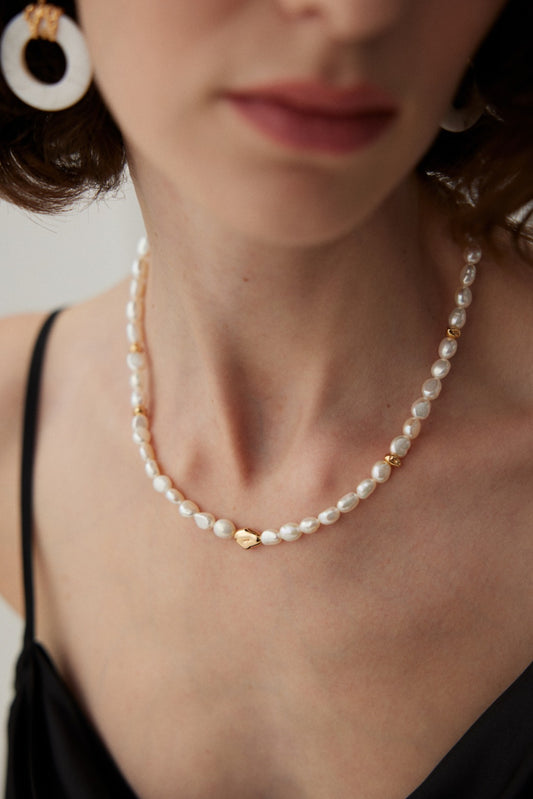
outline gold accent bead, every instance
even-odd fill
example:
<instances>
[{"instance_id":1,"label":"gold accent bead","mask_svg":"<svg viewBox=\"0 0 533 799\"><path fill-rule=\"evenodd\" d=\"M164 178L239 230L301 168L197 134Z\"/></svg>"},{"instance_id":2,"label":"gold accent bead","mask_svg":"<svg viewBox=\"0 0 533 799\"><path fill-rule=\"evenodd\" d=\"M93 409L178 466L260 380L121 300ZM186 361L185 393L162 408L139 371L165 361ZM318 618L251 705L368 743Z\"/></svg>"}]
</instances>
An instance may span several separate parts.
<instances>
[{"instance_id":1,"label":"gold accent bead","mask_svg":"<svg viewBox=\"0 0 533 799\"><path fill-rule=\"evenodd\" d=\"M147 409L142 406L136 406L133 410L133 414L134 416L143 415L147 416Z\"/></svg>"},{"instance_id":2,"label":"gold accent bead","mask_svg":"<svg viewBox=\"0 0 533 799\"><path fill-rule=\"evenodd\" d=\"M384 459L390 465L396 468L400 468L402 466L402 462L399 456L398 456L394 454L387 454Z\"/></svg>"},{"instance_id":3,"label":"gold accent bead","mask_svg":"<svg viewBox=\"0 0 533 799\"><path fill-rule=\"evenodd\" d=\"M140 353L144 352L143 346L138 343L132 343L129 348L129 352L132 353Z\"/></svg>"},{"instance_id":4,"label":"gold accent bead","mask_svg":"<svg viewBox=\"0 0 533 799\"><path fill-rule=\"evenodd\" d=\"M457 339L461 336L461 332L460 328L452 327L447 329L446 334L448 338Z\"/></svg>"},{"instance_id":5,"label":"gold accent bead","mask_svg":"<svg viewBox=\"0 0 533 799\"><path fill-rule=\"evenodd\" d=\"M236 531L234 537L237 542L242 548L247 549L254 547L261 544L260 538L258 533L251 529L247 528L243 528Z\"/></svg>"}]
</instances>

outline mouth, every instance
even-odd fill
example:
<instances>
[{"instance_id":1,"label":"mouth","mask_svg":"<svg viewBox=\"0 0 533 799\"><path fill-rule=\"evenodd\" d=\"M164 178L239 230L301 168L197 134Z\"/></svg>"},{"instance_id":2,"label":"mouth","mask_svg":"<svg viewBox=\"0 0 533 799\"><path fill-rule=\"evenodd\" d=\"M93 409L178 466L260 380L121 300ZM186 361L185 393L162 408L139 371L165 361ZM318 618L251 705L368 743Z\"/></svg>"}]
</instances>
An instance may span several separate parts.
<instances>
[{"instance_id":1,"label":"mouth","mask_svg":"<svg viewBox=\"0 0 533 799\"><path fill-rule=\"evenodd\" d=\"M308 150L334 155L340 155L353 152L372 143L391 125L398 113L397 105L389 95L379 88L368 84L363 84L347 89L337 88L321 82L294 82L248 88L227 93L225 98L237 113L255 129L285 147Z\"/></svg>"}]
</instances>

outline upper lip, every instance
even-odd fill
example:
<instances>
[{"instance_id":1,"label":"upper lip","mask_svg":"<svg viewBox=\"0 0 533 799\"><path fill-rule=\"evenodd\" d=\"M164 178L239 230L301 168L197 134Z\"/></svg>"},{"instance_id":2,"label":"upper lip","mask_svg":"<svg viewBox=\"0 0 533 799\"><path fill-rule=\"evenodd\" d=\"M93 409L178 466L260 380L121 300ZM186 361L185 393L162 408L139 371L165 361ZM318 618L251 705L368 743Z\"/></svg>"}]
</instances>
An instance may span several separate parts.
<instances>
[{"instance_id":1,"label":"upper lip","mask_svg":"<svg viewBox=\"0 0 533 799\"><path fill-rule=\"evenodd\" d=\"M270 84L242 88L226 92L229 97L244 100L264 100L284 105L303 112L337 116L353 116L377 113L394 113L397 109L397 104L388 92L373 84L363 83L344 88L320 81L284 81Z\"/></svg>"}]
</instances>

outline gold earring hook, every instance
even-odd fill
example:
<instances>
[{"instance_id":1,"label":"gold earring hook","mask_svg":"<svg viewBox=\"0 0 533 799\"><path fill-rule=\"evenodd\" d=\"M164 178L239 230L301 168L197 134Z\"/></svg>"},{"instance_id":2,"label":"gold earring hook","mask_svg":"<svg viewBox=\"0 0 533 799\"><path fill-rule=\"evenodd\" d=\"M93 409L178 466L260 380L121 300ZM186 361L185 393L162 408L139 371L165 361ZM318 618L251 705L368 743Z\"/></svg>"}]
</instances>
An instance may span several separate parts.
<instances>
[{"instance_id":1,"label":"gold earring hook","mask_svg":"<svg viewBox=\"0 0 533 799\"><path fill-rule=\"evenodd\" d=\"M59 20L64 12L62 8L46 3L46 0L38 0L38 3L34 3L27 6L24 10L24 17L29 26L31 39L44 39L52 42L56 42Z\"/></svg>"}]
</instances>

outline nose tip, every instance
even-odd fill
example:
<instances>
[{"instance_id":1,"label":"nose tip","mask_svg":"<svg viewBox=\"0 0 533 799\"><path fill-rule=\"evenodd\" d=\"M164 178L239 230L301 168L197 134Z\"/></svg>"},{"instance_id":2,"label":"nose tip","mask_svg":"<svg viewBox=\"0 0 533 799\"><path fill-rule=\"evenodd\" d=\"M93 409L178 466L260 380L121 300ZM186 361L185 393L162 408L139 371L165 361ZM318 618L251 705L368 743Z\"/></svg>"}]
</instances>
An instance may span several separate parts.
<instances>
[{"instance_id":1,"label":"nose tip","mask_svg":"<svg viewBox=\"0 0 533 799\"><path fill-rule=\"evenodd\" d=\"M278 4L285 13L294 18L314 18L326 27L331 35L337 38L368 39L377 37L385 33L397 22L404 12L409 0L278 0Z\"/></svg>"}]
</instances>

